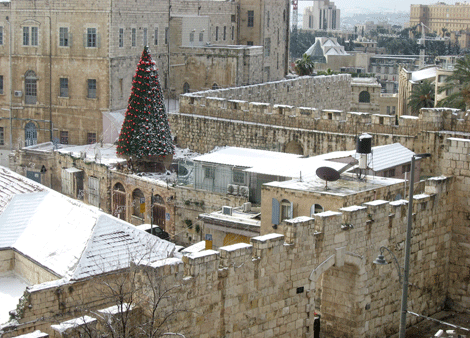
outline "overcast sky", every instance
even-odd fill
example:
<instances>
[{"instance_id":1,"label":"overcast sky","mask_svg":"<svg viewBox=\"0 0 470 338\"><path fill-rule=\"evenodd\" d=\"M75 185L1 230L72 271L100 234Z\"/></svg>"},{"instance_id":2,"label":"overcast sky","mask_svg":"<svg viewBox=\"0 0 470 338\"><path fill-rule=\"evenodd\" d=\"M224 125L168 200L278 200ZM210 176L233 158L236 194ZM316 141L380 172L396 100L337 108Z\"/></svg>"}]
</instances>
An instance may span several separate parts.
<instances>
[{"instance_id":1,"label":"overcast sky","mask_svg":"<svg viewBox=\"0 0 470 338\"><path fill-rule=\"evenodd\" d=\"M438 2L437 0L397 0L334 0L335 6L341 10L341 16L349 16L355 13L384 12L403 11L410 12L410 4L433 4ZM303 8L312 5L314 1L309 1L299 0L299 14L303 13ZM440 2L444 2L448 4L453 4L456 2L462 2L464 1L446 0L441 0Z\"/></svg>"}]
</instances>

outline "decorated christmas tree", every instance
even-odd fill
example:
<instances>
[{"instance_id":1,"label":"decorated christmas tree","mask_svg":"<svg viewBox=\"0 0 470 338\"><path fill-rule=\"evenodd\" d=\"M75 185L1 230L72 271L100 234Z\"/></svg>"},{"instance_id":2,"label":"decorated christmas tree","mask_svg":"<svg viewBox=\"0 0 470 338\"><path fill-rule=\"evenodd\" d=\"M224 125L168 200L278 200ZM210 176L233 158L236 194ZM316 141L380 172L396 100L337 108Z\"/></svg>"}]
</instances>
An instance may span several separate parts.
<instances>
[{"instance_id":1,"label":"decorated christmas tree","mask_svg":"<svg viewBox=\"0 0 470 338\"><path fill-rule=\"evenodd\" d=\"M143 51L133 79L130 97L129 97L127 109L117 145L117 155L123 157L140 161L154 161L159 158L174 154L174 146L171 138L171 134L167 115L157 71L155 63L152 59L147 46L146 46Z\"/></svg>"}]
</instances>

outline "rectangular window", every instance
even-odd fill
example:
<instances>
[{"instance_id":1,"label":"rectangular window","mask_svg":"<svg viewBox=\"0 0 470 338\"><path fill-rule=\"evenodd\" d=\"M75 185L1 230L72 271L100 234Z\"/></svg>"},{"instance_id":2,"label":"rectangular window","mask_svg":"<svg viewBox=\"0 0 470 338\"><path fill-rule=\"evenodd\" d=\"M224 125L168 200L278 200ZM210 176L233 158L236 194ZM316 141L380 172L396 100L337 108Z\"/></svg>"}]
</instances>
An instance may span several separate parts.
<instances>
[{"instance_id":1,"label":"rectangular window","mask_svg":"<svg viewBox=\"0 0 470 338\"><path fill-rule=\"evenodd\" d=\"M3 45L4 44L3 39L3 26L0 26L0 45Z\"/></svg>"},{"instance_id":2,"label":"rectangular window","mask_svg":"<svg viewBox=\"0 0 470 338\"><path fill-rule=\"evenodd\" d=\"M244 172L238 171L233 171L232 180L234 184L244 184Z\"/></svg>"},{"instance_id":3,"label":"rectangular window","mask_svg":"<svg viewBox=\"0 0 470 338\"><path fill-rule=\"evenodd\" d=\"M267 20L266 18L267 23L267 27L269 27L270 23L270 13L268 10L267 15Z\"/></svg>"},{"instance_id":4,"label":"rectangular window","mask_svg":"<svg viewBox=\"0 0 470 338\"><path fill-rule=\"evenodd\" d=\"M391 111L391 107L389 106L387 106L386 111L387 109L387 114L390 115Z\"/></svg>"},{"instance_id":5,"label":"rectangular window","mask_svg":"<svg viewBox=\"0 0 470 338\"><path fill-rule=\"evenodd\" d=\"M215 168L211 167L204 167L204 178L214 179L215 177Z\"/></svg>"},{"instance_id":6,"label":"rectangular window","mask_svg":"<svg viewBox=\"0 0 470 338\"><path fill-rule=\"evenodd\" d=\"M218 41L219 29L219 28L220 27L216 26L215 36L215 40Z\"/></svg>"},{"instance_id":7,"label":"rectangular window","mask_svg":"<svg viewBox=\"0 0 470 338\"><path fill-rule=\"evenodd\" d=\"M23 27L23 44L24 46L28 46L29 44L29 38L30 34L29 31L30 31L29 27Z\"/></svg>"},{"instance_id":8,"label":"rectangular window","mask_svg":"<svg viewBox=\"0 0 470 338\"><path fill-rule=\"evenodd\" d=\"M87 35L86 46L92 48L98 47L97 46L97 32L96 28L87 28Z\"/></svg>"},{"instance_id":9,"label":"rectangular window","mask_svg":"<svg viewBox=\"0 0 470 338\"><path fill-rule=\"evenodd\" d=\"M270 56L270 50L271 42L270 38L266 38L265 41L264 51L264 55L265 57Z\"/></svg>"},{"instance_id":10,"label":"rectangular window","mask_svg":"<svg viewBox=\"0 0 470 338\"><path fill-rule=\"evenodd\" d=\"M132 47L135 47L136 45L136 28L132 28L131 31L131 43Z\"/></svg>"},{"instance_id":11,"label":"rectangular window","mask_svg":"<svg viewBox=\"0 0 470 338\"><path fill-rule=\"evenodd\" d=\"M253 41L247 41L247 45L249 46L253 46Z\"/></svg>"},{"instance_id":12,"label":"rectangular window","mask_svg":"<svg viewBox=\"0 0 470 338\"><path fill-rule=\"evenodd\" d=\"M165 44L168 44L169 32L169 27L166 27L165 30Z\"/></svg>"},{"instance_id":13,"label":"rectangular window","mask_svg":"<svg viewBox=\"0 0 470 338\"><path fill-rule=\"evenodd\" d=\"M59 96L62 97L68 97L68 78L60 78L60 89Z\"/></svg>"},{"instance_id":14,"label":"rectangular window","mask_svg":"<svg viewBox=\"0 0 470 338\"><path fill-rule=\"evenodd\" d=\"M158 28L155 28L154 44L154 45L158 45Z\"/></svg>"},{"instance_id":15,"label":"rectangular window","mask_svg":"<svg viewBox=\"0 0 470 338\"><path fill-rule=\"evenodd\" d=\"M64 47L68 47L69 45L69 38L68 27L60 27L59 30L59 46Z\"/></svg>"},{"instance_id":16,"label":"rectangular window","mask_svg":"<svg viewBox=\"0 0 470 338\"><path fill-rule=\"evenodd\" d=\"M248 19L247 26L250 27L254 27L254 12L253 10L249 10L247 14L248 14Z\"/></svg>"},{"instance_id":17,"label":"rectangular window","mask_svg":"<svg viewBox=\"0 0 470 338\"><path fill-rule=\"evenodd\" d=\"M97 90L96 83L96 79L88 79L87 83L88 91L88 98L96 98L96 88Z\"/></svg>"},{"instance_id":18,"label":"rectangular window","mask_svg":"<svg viewBox=\"0 0 470 338\"><path fill-rule=\"evenodd\" d=\"M145 28L143 30L143 45L146 46L147 46L148 42L148 30L149 29Z\"/></svg>"},{"instance_id":19,"label":"rectangular window","mask_svg":"<svg viewBox=\"0 0 470 338\"><path fill-rule=\"evenodd\" d=\"M203 42L204 36L204 32L200 32L199 35L199 42Z\"/></svg>"},{"instance_id":20,"label":"rectangular window","mask_svg":"<svg viewBox=\"0 0 470 338\"><path fill-rule=\"evenodd\" d=\"M410 172L411 168L411 164L406 164L408 165L403 165L402 168L402 173Z\"/></svg>"},{"instance_id":21,"label":"rectangular window","mask_svg":"<svg viewBox=\"0 0 470 338\"><path fill-rule=\"evenodd\" d=\"M231 40L234 40L234 26L231 26Z\"/></svg>"},{"instance_id":22,"label":"rectangular window","mask_svg":"<svg viewBox=\"0 0 470 338\"><path fill-rule=\"evenodd\" d=\"M87 133L87 144L95 144L96 142L96 133Z\"/></svg>"},{"instance_id":23,"label":"rectangular window","mask_svg":"<svg viewBox=\"0 0 470 338\"><path fill-rule=\"evenodd\" d=\"M31 27L31 45L34 46L38 46L38 27Z\"/></svg>"},{"instance_id":24,"label":"rectangular window","mask_svg":"<svg viewBox=\"0 0 470 338\"><path fill-rule=\"evenodd\" d=\"M223 39L225 42L226 38L226 26L224 26L223 29Z\"/></svg>"},{"instance_id":25,"label":"rectangular window","mask_svg":"<svg viewBox=\"0 0 470 338\"><path fill-rule=\"evenodd\" d=\"M0 145L4 145L4 128L2 127L0 127Z\"/></svg>"},{"instance_id":26,"label":"rectangular window","mask_svg":"<svg viewBox=\"0 0 470 338\"><path fill-rule=\"evenodd\" d=\"M60 143L63 144L67 144L69 143L68 136L68 131L60 131Z\"/></svg>"},{"instance_id":27,"label":"rectangular window","mask_svg":"<svg viewBox=\"0 0 470 338\"><path fill-rule=\"evenodd\" d=\"M124 30L125 29L121 28L119 30L119 47L123 47L124 43Z\"/></svg>"},{"instance_id":28,"label":"rectangular window","mask_svg":"<svg viewBox=\"0 0 470 338\"><path fill-rule=\"evenodd\" d=\"M4 88L3 75L0 75L0 94L4 94Z\"/></svg>"},{"instance_id":29,"label":"rectangular window","mask_svg":"<svg viewBox=\"0 0 470 338\"><path fill-rule=\"evenodd\" d=\"M189 39L189 40L191 43L194 42L194 32L190 32Z\"/></svg>"}]
</instances>

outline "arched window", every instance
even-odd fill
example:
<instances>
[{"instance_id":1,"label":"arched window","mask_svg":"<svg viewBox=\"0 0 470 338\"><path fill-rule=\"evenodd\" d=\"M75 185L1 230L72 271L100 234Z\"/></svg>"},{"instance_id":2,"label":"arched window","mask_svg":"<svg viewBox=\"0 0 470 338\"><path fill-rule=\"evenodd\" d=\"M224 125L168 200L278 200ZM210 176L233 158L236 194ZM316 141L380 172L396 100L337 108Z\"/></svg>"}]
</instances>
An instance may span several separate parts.
<instances>
[{"instance_id":1,"label":"arched window","mask_svg":"<svg viewBox=\"0 0 470 338\"><path fill-rule=\"evenodd\" d=\"M143 192L139 189L135 189L133 192L132 196L133 206L133 215L136 216L140 218L144 218L144 214L145 210L142 210L144 212L141 212L141 208L141 204L145 203L145 198Z\"/></svg>"},{"instance_id":2,"label":"arched window","mask_svg":"<svg viewBox=\"0 0 470 338\"><path fill-rule=\"evenodd\" d=\"M190 91L190 86L186 81L183 86L183 93L189 93Z\"/></svg>"},{"instance_id":3,"label":"arched window","mask_svg":"<svg viewBox=\"0 0 470 338\"><path fill-rule=\"evenodd\" d=\"M37 130L35 124L32 122L28 122L25 126L25 146L31 146L37 144Z\"/></svg>"},{"instance_id":4,"label":"arched window","mask_svg":"<svg viewBox=\"0 0 470 338\"><path fill-rule=\"evenodd\" d=\"M360 91L359 98L359 102L364 103L370 103L370 93L366 91L362 91L361 93Z\"/></svg>"},{"instance_id":5,"label":"arched window","mask_svg":"<svg viewBox=\"0 0 470 338\"><path fill-rule=\"evenodd\" d=\"M28 104L36 104L37 102L37 78L35 72L31 70L30 70L26 72L25 77L25 103Z\"/></svg>"},{"instance_id":6,"label":"arched window","mask_svg":"<svg viewBox=\"0 0 470 338\"><path fill-rule=\"evenodd\" d=\"M311 207L311 211L310 212L312 217L315 214L320 213L324 211L324 209L321 205L317 204L313 204Z\"/></svg>"},{"instance_id":7,"label":"arched window","mask_svg":"<svg viewBox=\"0 0 470 338\"><path fill-rule=\"evenodd\" d=\"M212 86L212 90L218 90L219 88L218 84L216 83L215 82Z\"/></svg>"},{"instance_id":8,"label":"arched window","mask_svg":"<svg viewBox=\"0 0 470 338\"><path fill-rule=\"evenodd\" d=\"M120 183L116 183L113 188L113 214L114 216L124 220L126 219L126 193L124 188L122 184Z\"/></svg>"}]
</instances>

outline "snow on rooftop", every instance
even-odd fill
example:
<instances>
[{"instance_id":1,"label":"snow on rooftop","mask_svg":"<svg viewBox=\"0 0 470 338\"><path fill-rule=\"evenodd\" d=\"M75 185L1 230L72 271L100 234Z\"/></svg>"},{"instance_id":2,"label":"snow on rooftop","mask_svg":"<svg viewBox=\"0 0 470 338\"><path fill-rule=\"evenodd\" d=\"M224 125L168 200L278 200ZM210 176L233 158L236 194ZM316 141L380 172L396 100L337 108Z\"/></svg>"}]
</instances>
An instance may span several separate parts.
<instances>
[{"instance_id":1,"label":"snow on rooftop","mask_svg":"<svg viewBox=\"0 0 470 338\"><path fill-rule=\"evenodd\" d=\"M97 321L95 318L85 315L85 316L77 318L72 319L55 325L51 325L51 328L56 331L60 333L63 333L69 329L73 328L87 324Z\"/></svg>"},{"instance_id":2,"label":"snow on rooftop","mask_svg":"<svg viewBox=\"0 0 470 338\"><path fill-rule=\"evenodd\" d=\"M189 257L194 258L192 259L199 258L209 256L216 254L219 254L219 252L214 250L203 250L205 251L195 252L194 252L188 255Z\"/></svg>"},{"instance_id":3,"label":"snow on rooftop","mask_svg":"<svg viewBox=\"0 0 470 338\"><path fill-rule=\"evenodd\" d=\"M0 275L0 325L9 321L9 311L15 310L19 300L25 291L26 288L29 284L18 275L11 271Z\"/></svg>"},{"instance_id":4,"label":"snow on rooftop","mask_svg":"<svg viewBox=\"0 0 470 338\"><path fill-rule=\"evenodd\" d=\"M301 157L301 155L292 154L255 149L232 147L227 147L210 153L193 158L194 161L228 165L243 167L252 167L256 165L260 165L269 161L271 165L279 161L290 161L293 159Z\"/></svg>"},{"instance_id":5,"label":"snow on rooftop","mask_svg":"<svg viewBox=\"0 0 470 338\"><path fill-rule=\"evenodd\" d=\"M49 336L49 334L39 331L41 330L37 330L31 333L23 334L24 335L15 336L18 338L48 338Z\"/></svg>"},{"instance_id":6,"label":"snow on rooftop","mask_svg":"<svg viewBox=\"0 0 470 338\"><path fill-rule=\"evenodd\" d=\"M436 76L437 71L437 67L431 67L427 68L415 71L412 72L411 79L412 82L417 82L428 79L434 79Z\"/></svg>"},{"instance_id":7,"label":"snow on rooftop","mask_svg":"<svg viewBox=\"0 0 470 338\"><path fill-rule=\"evenodd\" d=\"M29 193L37 191L49 190L49 189L38 183L29 179L6 168L0 166L0 214L2 213L7 204L15 194Z\"/></svg>"},{"instance_id":8,"label":"snow on rooftop","mask_svg":"<svg viewBox=\"0 0 470 338\"><path fill-rule=\"evenodd\" d=\"M235 251L239 249L247 248L252 246L251 244L243 243L238 243L227 246L224 246L219 249L222 249L230 252Z\"/></svg>"},{"instance_id":9,"label":"snow on rooftop","mask_svg":"<svg viewBox=\"0 0 470 338\"><path fill-rule=\"evenodd\" d=\"M340 211L353 212L355 211L367 209L366 207L354 205L352 206L341 208L339 209Z\"/></svg>"},{"instance_id":10,"label":"snow on rooftop","mask_svg":"<svg viewBox=\"0 0 470 338\"><path fill-rule=\"evenodd\" d=\"M130 311L134 308L134 304L128 303L124 303L122 304L111 306L107 308L98 310L97 312L98 312L105 315L113 315L124 312Z\"/></svg>"},{"instance_id":11,"label":"snow on rooftop","mask_svg":"<svg viewBox=\"0 0 470 338\"><path fill-rule=\"evenodd\" d=\"M199 242L194 244L182 250L181 253L185 254L189 254L199 252L205 250L206 243L204 242L206 241L201 241Z\"/></svg>"},{"instance_id":12,"label":"snow on rooftop","mask_svg":"<svg viewBox=\"0 0 470 338\"><path fill-rule=\"evenodd\" d=\"M260 236L259 236L252 238L258 241L268 241L272 239L278 239L285 236L281 235L283 234L272 233L264 235Z\"/></svg>"},{"instance_id":13,"label":"snow on rooftop","mask_svg":"<svg viewBox=\"0 0 470 338\"><path fill-rule=\"evenodd\" d=\"M151 262L171 256L174 250L175 245L140 230L128 223L102 212L97 208L72 199L46 188L43 192L23 193L21 189L6 193L0 188L2 198L11 197L10 201L4 206L3 211L0 215L0 249L13 249L28 257L60 278L78 279L127 267L133 262L144 259ZM28 179L21 180L8 170L0 168L0 184L11 183L31 190L39 187L34 184L28 185Z\"/></svg>"}]
</instances>

